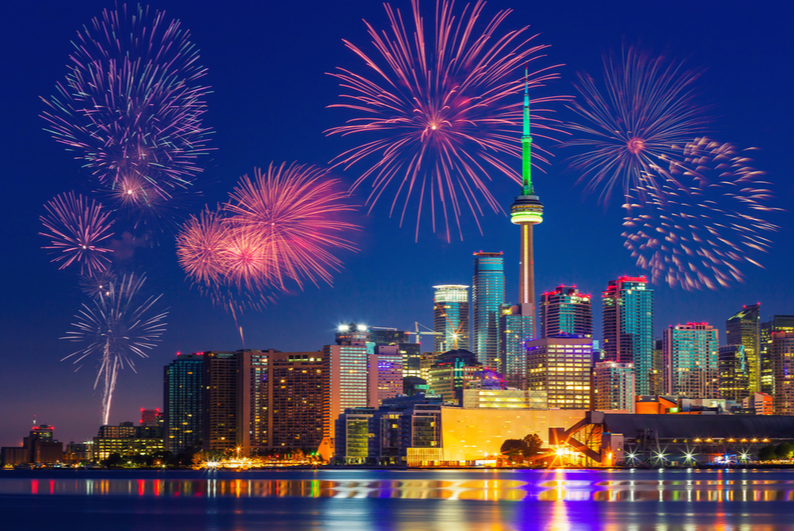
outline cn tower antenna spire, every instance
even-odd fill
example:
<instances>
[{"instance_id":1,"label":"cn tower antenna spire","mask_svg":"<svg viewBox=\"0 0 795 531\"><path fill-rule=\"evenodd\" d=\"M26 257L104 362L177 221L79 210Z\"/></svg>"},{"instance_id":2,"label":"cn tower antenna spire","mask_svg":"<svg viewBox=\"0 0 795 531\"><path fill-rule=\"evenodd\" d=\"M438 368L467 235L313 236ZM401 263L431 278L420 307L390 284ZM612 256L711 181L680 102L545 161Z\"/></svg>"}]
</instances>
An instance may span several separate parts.
<instances>
[{"instance_id":1,"label":"cn tower antenna spire","mask_svg":"<svg viewBox=\"0 0 795 531\"><path fill-rule=\"evenodd\" d=\"M523 190L522 195L533 195L533 190L531 173L532 161L532 138L530 134L529 88L528 64L525 64L525 84L523 114L523 134L521 139L522 145L522 186Z\"/></svg>"}]
</instances>

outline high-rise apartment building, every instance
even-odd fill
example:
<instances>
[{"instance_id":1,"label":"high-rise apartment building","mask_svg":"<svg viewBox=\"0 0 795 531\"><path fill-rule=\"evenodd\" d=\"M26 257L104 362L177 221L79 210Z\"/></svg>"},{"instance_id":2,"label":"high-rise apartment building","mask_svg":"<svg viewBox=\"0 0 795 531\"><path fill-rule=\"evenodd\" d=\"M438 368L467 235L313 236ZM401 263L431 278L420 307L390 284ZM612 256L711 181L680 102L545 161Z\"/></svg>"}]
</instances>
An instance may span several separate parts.
<instances>
[{"instance_id":1,"label":"high-rise apartment building","mask_svg":"<svg viewBox=\"0 0 795 531\"><path fill-rule=\"evenodd\" d=\"M402 357L403 369L403 377L421 377L421 343L399 343L398 345L399 351Z\"/></svg>"},{"instance_id":2,"label":"high-rise apartment building","mask_svg":"<svg viewBox=\"0 0 795 531\"><path fill-rule=\"evenodd\" d=\"M203 369L204 357L202 353L183 354L178 353L177 358L164 368L164 408L163 417L165 450L175 455L190 447L198 447L202 446L203 430L203 409L202 405L203 387Z\"/></svg>"},{"instance_id":3,"label":"high-rise apartment building","mask_svg":"<svg viewBox=\"0 0 795 531\"><path fill-rule=\"evenodd\" d=\"M469 308L468 285L436 285L434 299L434 331L438 333L434 338L434 350L441 353L457 349L469 349Z\"/></svg>"},{"instance_id":4,"label":"high-rise apartment building","mask_svg":"<svg viewBox=\"0 0 795 531\"><path fill-rule=\"evenodd\" d=\"M500 345L500 369L504 375L506 387L527 390L527 357L526 342L533 338L533 315L522 315L523 305L501 304L500 309L499 323ZM531 305L524 305L526 309Z\"/></svg>"},{"instance_id":5,"label":"high-rise apartment building","mask_svg":"<svg viewBox=\"0 0 795 531\"><path fill-rule=\"evenodd\" d=\"M594 364L594 410L622 410L631 413L635 413L635 397L634 368L632 364L606 361Z\"/></svg>"},{"instance_id":6,"label":"high-rise apartment building","mask_svg":"<svg viewBox=\"0 0 795 531\"><path fill-rule=\"evenodd\" d=\"M792 315L775 315L768 318L768 321L761 324L760 335L760 348L761 370L760 383L762 392L766 393L773 396L776 394L775 385L775 380L772 357L770 349L772 342L772 332L791 332L795 331Z\"/></svg>"},{"instance_id":7,"label":"high-rise apartment building","mask_svg":"<svg viewBox=\"0 0 795 531\"><path fill-rule=\"evenodd\" d=\"M540 337L577 337L590 338L593 334L593 329L591 305L591 295L579 293L576 287L560 285L554 291L542 293L540 297L539 313L540 329Z\"/></svg>"},{"instance_id":8,"label":"high-rise apartment building","mask_svg":"<svg viewBox=\"0 0 795 531\"><path fill-rule=\"evenodd\" d=\"M527 378L529 391L543 391L547 393L548 407L562 409L591 409L591 369L593 354L593 343L591 338L553 337L537 339L527 342Z\"/></svg>"},{"instance_id":9,"label":"high-rise apartment building","mask_svg":"<svg viewBox=\"0 0 795 531\"><path fill-rule=\"evenodd\" d=\"M771 340L769 348L775 385L775 392L773 404L775 415L795 415L794 405L795 397L793 390L795 363L794 364L795 346L794 342L795 334L791 331L771 332Z\"/></svg>"},{"instance_id":10,"label":"high-rise apartment building","mask_svg":"<svg viewBox=\"0 0 795 531\"><path fill-rule=\"evenodd\" d=\"M373 407L380 407L384 400L396 397L398 395L403 393L403 356L398 345L380 345L376 347L376 368L377 402ZM419 376L419 369L416 374ZM370 367L371 372L374 368Z\"/></svg>"},{"instance_id":11,"label":"high-rise apartment building","mask_svg":"<svg viewBox=\"0 0 795 531\"><path fill-rule=\"evenodd\" d=\"M670 326L663 331L663 377L665 394L690 398L712 399L719 397L718 370L718 331L706 323L689 323L685 325Z\"/></svg>"},{"instance_id":12,"label":"high-rise apartment building","mask_svg":"<svg viewBox=\"0 0 795 531\"><path fill-rule=\"evenodd\" d=\"M499 310L505 299L505 289L504 268L502 252L475 252L474 257L474 271L472 291L472 337L473 351L482 365L500 371L499 328Z\"/></svg>"},{"instance_id":13,"label":"high-rise apartment building","mask_svg":"<svg viewBox=\"0 0 795 531\"><path fill-rule=\"evenodd\" d=\"M323 349L323 355L327 368L324 374L326 379L324 385L329 397L329 415L324 421L325 425L324 432L333 439L334 426L337 418L345 409L359 407L368 407L377 401L377 388L373 389L370 367L374 361L377 368L377 357L373 355L368 355L366 344L357 343L345 345L326 345Z\"/></svg>"},{"instance_id":14,"label":"high-rise apartment building","mask_svg":"<svg viewBox=\"0 0 795 531\"><path fill-rule=\"evenodd\" d=\"M726 345L743 345L749 369L749 393L761 392L761 366L759 353L760 349L760 303L744 306L743 309L735 314L726 321Z\"/></svg>"},{"instance_id":15,"label":"high-rise apartment building","mask_svg":"<svg viewBox=\"0 0 795 531\"><path fill-rule=\"evenodd\" d=\"M719 398L729 400L733 400L740 403L749 395L749 371L744 345L728 345L719 347L718 352Z\"/></svg>"},{"instance_id":16,"label":"high-rise apartment building","mask_svg":"<svg viewBox=\"0 0 795 531\"><path fill-rule=\"evenodd\" d=\"M623 276L617 280L609 281L607 290L602 293L603 311L603 348L605 360L621 363L632 363L635 369L635 395L649 395L654 368L653 357L654 345L653 322L653 290L647 287L647 279L644 275L639 277Z\"/></svg>"},{"instance_id":17,"label":"high-rise apartment building","mask_svg":"<svg viewBox=\"0 0 795 531\"><path fill-rule=\"evenodd\" d=\"M651 396L656 396L663 395L664 390L663 379L663 361L662 340L655 338L652 359L652 370L649 382L649 392Z\"/></svg>"},{"instance_id":18,"label":"high-rise apartment building","mask_svg":"<svg viewBox=\"0 0 795 531\"><path fill-rule=\"evenodd\" d=\"M212 351L203 353L203 382L204 386L202 401L203 449L225 451L244 446L248 433L244 428L246 424L244 416L248 413L244 405L243 398L238 391L239 387L238 378L240 356L233 352L219 352Z\"/></svg>"}]
</instances>

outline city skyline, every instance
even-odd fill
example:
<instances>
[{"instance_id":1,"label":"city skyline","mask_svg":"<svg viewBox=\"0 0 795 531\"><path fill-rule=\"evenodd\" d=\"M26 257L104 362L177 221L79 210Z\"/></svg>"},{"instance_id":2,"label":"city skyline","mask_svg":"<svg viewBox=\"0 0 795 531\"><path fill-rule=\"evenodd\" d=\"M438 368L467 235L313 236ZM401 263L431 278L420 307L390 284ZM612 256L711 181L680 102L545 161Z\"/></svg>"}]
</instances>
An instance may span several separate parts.
<instances>
[{"instance_id":1,"label":"city skyline","mask_svg":"<svg viewBox=\"0 0 795 531\"><path fill-rule=\"evenodd\" d=\"M73 351L61 338L83 299L73 276L57 270L35 239L43 202L80 186L80 163L43 133L38 96L47 96L62 76L71 37L108 4L94 1L73 11L55 5L44 19L20 5L13 8L21 22L5 39L20 38L20 31L32 31L37 44L16 58L6 57L12 71L35 54L40 68L18 83L2 89L6 100L17 104L6 112L19 132L4 132L9 175L25 176L6 183L15 193L6 195L6 210L12 215L15 234L4 238L23 260L3 263L4 277L15 280L5 289L2 325L3 348L7 355L1 383L0 405L8 412L0 430L1 445L17 444L33 417L58 426L61 441L86 439L96 433L100 396L91 392L92 365L73 375L73 366L58 361ZM325 6L292 37L281 31L263 44L252 38L227 45L212 36L213 14L201 7L177 4L162 7L189 28L209 70L208 83L213 87L207 119L217 131L212 143L219 149L210 159L199 205L221 202L241 175L270 160L290 160L325 165L345 142L321 134L342 117L325 108L336 99L336 83L321 74L351 61L340 39L365 42L362 20L384 22L381 5L358 5L357 16L342 16ZM506 302L518 294L519 259L517 230L504 215L482 217L483 237L470 221L463 242L448 242L427 230L415 244L414 231L380 209L358 220L365 228L356 241L360 253L343 255L344 269L334 277L334 288L309 286L283 295L261 313L247 312L239 318L248 348L311 352L331 343L338 324L353 322L411 330L415 321L432 328L432 285L472 283L472 253L481 249L504 253ZM653 48L668 45L671 56L711 67L703 78L704 93L735 82L738 69L745 69L756 82L741 80L754 97L728 95L719 101L715 137L746 147L761 147L752 156L775 184L774 206L788 210L772 218L782 229L772 235L776 245L764 263L766 271L749 265L747 282L716 291L689 292L655 284L653 334L659 338L667 326L706 321L718 330L719 345L726 344L723 323L743 306L761 302L761 322L776 314L792 314L792 181L787 177L791 156L791 124L765 120L773 105L791 105L791 77L751 63L783 38L757 28L781 23L770 14L747 13L738 6L718 15L729 24L741 24L752 33L735 44L715 27L708 38L740 63L698 50L701 37L686 35L673 44L659 30L645 36ZM575 285L584 293L599 294L610 279L645 274L622 246L620 208L602 208L573 185L577 176L566 170L565 152L558 152L546 172L534 171L534 185L544 202L546 222L535 228L536 293L552 290L559 285ZM231 316L190 289L177 268L170 231L152 248L117 237L117 246L137 261L152 261L147 280L163 292L170 314L163 342L137 364L139 375L126 370L119 377L110 424L133 419L139 408L162 407L162 369L178 352L233 351L243 347ZM575 71L599 74L601 55L586 45L600 33L590 27L600 20L619 30L612 39L598 38L598 49L619 49L622 35L633 43L641 33L633 25L643 15L623 13L608 21L592 7L584 7L583 19L564 30L563 16L548 6L532 9L493 0L486 5L490 14L508 6L517 9L508 20L513 27L528 24L551 45L548 64L565 63L564 78L550 92L573 93L570 82ZM250 76L243 85L279 79L265 99L237 82L241 72L248 72L260 46L278 46L280 38L297 51ZM219 25L241 19L296 20L300 15L293 7L258 8L247 16L239 12L223 13ZM516 184L506 181L495 185L495 193L506 212L516 194ZM594 303L594 339L601 339L601 309ZM320 152L298 143L308 135ZM240 55L230 55L227 46L240 46ZM678 12L701 10L682 3ZM349 184L356 174L339 172ZM310 50L296 44L307 38ZM26 149L37 157L20 157ZM224 65L227 55L237 59Z\"/></svg>"}]
</instances>

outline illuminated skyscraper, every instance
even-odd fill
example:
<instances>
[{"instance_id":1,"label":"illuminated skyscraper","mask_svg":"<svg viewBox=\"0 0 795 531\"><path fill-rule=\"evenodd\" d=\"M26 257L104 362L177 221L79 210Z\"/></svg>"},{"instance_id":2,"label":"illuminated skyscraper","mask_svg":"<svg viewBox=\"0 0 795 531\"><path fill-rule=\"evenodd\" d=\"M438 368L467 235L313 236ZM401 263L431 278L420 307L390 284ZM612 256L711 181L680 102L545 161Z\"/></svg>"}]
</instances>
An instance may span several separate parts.
<instances>
[{"instance_id":1,"label":"illuminated skyscraper","mask_svg":"<svg viewBox=\"0 0 795 531\"><path fill-rule=\"evenodd\" d=\"M436 285L434 299L434 331L440 334L434 337L434 352L445 352L457 349L469 349L469 312L468 285Z\"/></svg>"},{"instance_id":2,"label":"illuminated skyscraper","mask_svg":"<svg viewBox=\"0 0 795 531\"><path fill-rule=\"evenodd\" d=\"M633 414L635 410L635 397L634 368L632 364L606 361L594 364L594 410L622 410Z\"/></svg>"},{"instance_id":3,"label":"illuminated skyscraper","mask_svg":"<svg viewBox=\"0 0 795 531\"><path fill-rule=\"evenodd\" d=\"M505 299L503 253L475 252L474 271L472 294L472 330L473 350L482 365L500 371L499 328L499 310Z\"/></svg>"},{"instance_id":4,"label":"illuminated skyscraper","mask_svg":"<svg viewBox=\"0 0 795 531\"><path fill-rule=\"evenodd\" d=\"M771 332L771 342L769 346L775 384L774 409L775 415L794 415L795 394L793 392L793 386L795 375L795 333L783 331Z\"/></svg>"},{"instance_id":5,"label":"illuminated skyscraper","mask_svg":"<svg viewBox=\"0 0 795 531\"><path fill-rule=\"evenodd\" d=\"M203 381L204 385L202 403L203 449L207 451L212 450L231 451L244 444L244 438L246 434L244 417L246 410L243 406L243 402L238 399L238 371L239 356L234 352L218 352L212 351L203 353Z\"/></svg>"},{"instance_id":6,"label":"illuminated skyscraper","mask_svg":"<svg viewBox=\"0 0 795 531\"><path fill-rule=\"evenodd\" d=\"M177 358L164 368L164 443L165 449L175 455L189 447L200 447L203 435L203 410L202 406L203 384L203 353L185 354L178 353Z\"/></svg>"},{"instance_id":7,"label":"illuminated skyscraper","mask_svg":"<svg viewBox=\"0 0 795 531\"><path fill-rule=\"evenodd\" d=\"M520 251L520 284L519 303L521 314L535 317L535 302L533 232L533 225L542 223L543 217L543 206L535 192L532 183L531 169L532 165L532 138L530 134L529 94L526 69L526 73L523 113L523 134L521 138L522 148L522 191L511 206L511 222L521 227ZM534 318L531 325L533 331L532 338L538 337L536 321Z\"/></svg>"},{"instance_id":8,"label":"illuminated skyscraper","mask_svg":"<svg viewBox=\"0 0 795 531\"><path fill-rule=\"evenodd\" d=\"M605 361L612 361L620 363L632 363L635 369L636 395L649 395L654 374L653 294L653 290L647 287L647 280L645 276L636 277L622 276L617 280L609 281L607 290L602 293L603 313L603 356Z\"/></svg>"},{"instance_id":9,"label":"illuminated skyscraper","mask_svg":"<svg viewBox=\"0 0 795 531\"><path fill-rule=\"evenodd\" d=\"M532 326L533 320L531 315L521 315L521 305L501 304L500 309L499 323L500 345L500 370L504 375L506 387L527 390L527 357L526 342L532 338L533 334Z\"/></svg>"},{"instance_id":10,"label":"illuminated skyscraper","mask_svg":"<svg viewBox=\"0 0 795 531\"><path fill-rule=\"evenodd\" d=\"M593 355L593 343L591 338L552 337L527 341L527 378L529 391L542 391L547 393L548 407L563 409L591 409L591 370Z\"/></svg>"},{"instance_id":11,"label":"illuminated skyscraper","mask_svg":"<svg viewBox=\"0 0 795 531\"><path fill-rule=\"evenodd\" d=\"M718 383L718 331L706 323L689 323L685 325L670 326L663 331L663 371L664 391L666 395L708 399L719 398Z\"/></svg>"},{"instance_id":12,"label":"illuminated skyscraper","mask_svg":"<svg viewBox=\"0 0 795 531\"><path fill-rule=\"evenodd\" d=\"M539 337L555 337L564 336L591 338L593 333L593 329L591 305L591 295L579 293L576 287L560 286L551 292L544 292L540 297L540 305L539 312L541 329Z\"/></svg>"},{"instance_id":13,"label":"illuminated skyscraper","mask_svg":"<svg viewBox=\"0 0 795 531\"><path fill-rule=\"evenodd\" d=\"M744 345L729 345L719 347L718 356L719 390L719 397L722 399L733 400L739 403L744 399L749 396L749 372Z\"/></svg>"},{"instance_id":14,"label":"illuminated skyscraper","mask_svg":"<svg viewBox=\"0 0 795 531\"><path fill-rule=\"evenodd\" d=\"M325 379L323 385L329 397L329 415L324 420L324 433L333 439L335 423L338 417L346 408L367 407L377 400L377 390L370 379L370 364L378 359L373 355L368 355L366 344L357 342L352 344L334 345L326 345L323 349L323 356L328 368L324 373ZM371 392L375 397L371 398Z\"/></svg>"},{"instance_id":15,"label":"illuminated skyscraper","mask_svg":"<svg viewBox=\"0 0 795 531\"><path fill-rule=\"evenodd\" d=\"M775 384L775 379L772 355L770 348L772 344L772 333L777 332L791 332L795 331L792 315L775 315L767 321L761 324L760 337L761 378L761 391L771 395L776 395Z\"/></svg>"},{"instance_id":16,"label":"illuminated skyscraper","mask_svg":"<svg viewBox=\"0 0 795 531\"><path fill-rule=\"evenodd\" d=\"M749 369L749 393L752 394L761 390L760 341L760 303L746 306L726 321L726 345L743 345Z\"/></svg>"}]
</instances>

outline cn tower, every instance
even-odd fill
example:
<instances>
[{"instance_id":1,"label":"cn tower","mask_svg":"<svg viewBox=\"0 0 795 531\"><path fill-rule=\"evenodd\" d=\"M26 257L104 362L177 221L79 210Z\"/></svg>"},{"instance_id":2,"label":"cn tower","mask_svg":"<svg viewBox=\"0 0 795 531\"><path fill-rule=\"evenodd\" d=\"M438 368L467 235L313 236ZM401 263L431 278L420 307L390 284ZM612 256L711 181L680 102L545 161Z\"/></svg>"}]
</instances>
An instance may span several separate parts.
<instances>
[{"instance_id":1,"label":"cn tower","mask_svg":"<svg viewBox=\"0 0 795 531\"><path fill-rule=\"evenodd\" d=\"M531 176L532 139L530 134L528 73L526 66L525 73L525 85L523 115L522 156L522 194L516 197L514 202L511 206L511 222L521 227L520 269L520 284L519 302L522 315L532 315L532 323L533 339L537 338L537 315L535 309L536 300L534 282L533 230L533 226L542 222L543 218L543 206L538 197L534 192Z\"/></svg>"}]
</instances>

